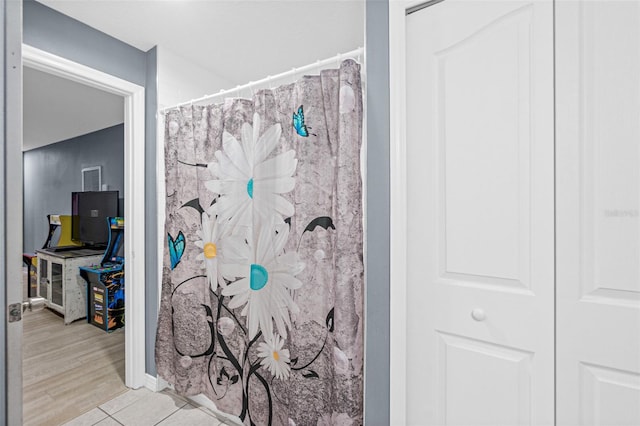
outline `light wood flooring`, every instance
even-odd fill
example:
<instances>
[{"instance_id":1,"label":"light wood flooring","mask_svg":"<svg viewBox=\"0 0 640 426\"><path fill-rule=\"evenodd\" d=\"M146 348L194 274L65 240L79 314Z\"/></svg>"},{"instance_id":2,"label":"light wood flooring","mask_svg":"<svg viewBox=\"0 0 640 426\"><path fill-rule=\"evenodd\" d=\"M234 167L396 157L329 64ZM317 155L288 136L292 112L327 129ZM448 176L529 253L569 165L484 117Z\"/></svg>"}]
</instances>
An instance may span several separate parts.
<instances>
[{"instance_id":1,"label":"light wood flooring","mask_svg":"<svg viewBox=\"0 0 640 426\"><path fill-rule=\"evenodd\" d=\"M24 425L58 425L87 412L127 390L124 383L125 360L124 327L108 334L82 319L65 326L61 317L47 309L36 312L25 312L24 318L23 347L23 409Z\"/></svg>"}]
</instances>

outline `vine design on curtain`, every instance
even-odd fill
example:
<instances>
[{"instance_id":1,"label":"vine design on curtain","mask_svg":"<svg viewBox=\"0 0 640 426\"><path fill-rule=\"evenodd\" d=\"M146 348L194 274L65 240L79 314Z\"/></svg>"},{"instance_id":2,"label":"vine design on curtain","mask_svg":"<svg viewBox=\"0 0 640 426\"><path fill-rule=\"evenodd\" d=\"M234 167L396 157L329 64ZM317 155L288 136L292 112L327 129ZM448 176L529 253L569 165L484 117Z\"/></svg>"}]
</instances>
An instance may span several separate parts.
<instances>
[{"instance_id":1,"label":"vine design on curtain","mask_svg":"<svg viewBox=\"0 0 640 426\"><path fill-rule=\"evenodd\" d=\"M184 107L165 114L166 214L167 247L163 271L163 287L156 342L156 361L159 375L185 395L205 394L224 412L237 417L237 421L251 425L341 425L362 424L363 392L363 248L360 158L362 131L362 96L359 64L347 59L338 69L322 71L319 76L305 76L296 83L258 92L253 99L228 99L223 104Z\"/></svg>"}]
</instances>

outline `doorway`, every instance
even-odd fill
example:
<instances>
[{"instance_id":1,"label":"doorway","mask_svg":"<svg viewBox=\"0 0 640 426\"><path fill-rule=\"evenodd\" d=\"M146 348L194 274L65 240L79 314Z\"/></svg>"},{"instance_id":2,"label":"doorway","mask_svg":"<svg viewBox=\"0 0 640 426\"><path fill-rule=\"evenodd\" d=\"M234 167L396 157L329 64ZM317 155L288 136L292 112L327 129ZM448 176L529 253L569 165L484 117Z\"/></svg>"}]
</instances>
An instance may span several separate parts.
<instances>
[{"instance_id":1,"label":"doorway","mask_svg":"<svg viewBox=\"0 0 640 426\"><path fill-rule=\"evenodd\" d=\"M124 184L125 204L124 215L127 219L127 231L125 235L125 257L127 261L127 295L125 303L125 316L127 323L124 331L125 337L125 383L128 388L139 388L146 383L144 356L145 349L144 306L145 283L144 270L144 161L144 88L140 86L23 44L22 54L24 66L105 91L123 98L125 115L124 120ZM18 394L22 395L22 383L16 378L9 382L9 389ZM19 418L11 410L18 407L9 406L9 418ZM16 336L20 341L11 340L12 347L20 345L21 336Z\"/></svg>"},{"instance_id":2,"label":"doorway","mask_svg":"<svg viewBox=\"0 0 640 426\"><path fill-rule=\"evenodd\" d=\"M81 267L101 264L105 249L94 249L96 244L106 244L112 237L105 217L90 218L96 226L87 228L91 234L74 234L72 225L73 203L71 194L87 190L87 183L93 183L92 193L83 195L109 202L93 203L92 208L100 208L100 216L122 216L124 205L124 98L30 68L24 67L23 161L24 203L23 242L26 253L36 253L35 264L29 267L29 296L39 296L46 300L47 308L23 313L23 425L60 424L125 391L125 364L124 328L109 334L88 322L87 284L78 277ZM82 173L89 166L97 172L93 180L85 179ZM46 246L56 248L46 252L39 251L48 235ZM72 237L92 246L80 248Z\"/></svg>"},{"instance_id":3,"label":"doorway","mask_svg":"<svg viewBox=\"0 0 640 426\"><path fill-rule=\"evenodd\" d=\"M640 117L640 45L636 36L640 22L639 2L550 1L520 2L446 0L427 2L407 2L390 6L392 106L392 179L392 253L392 328L403 322L406 333L392 333L391 408L393 424L640 424L640 243L639 207Z\"/></svg>"}]
</instances>

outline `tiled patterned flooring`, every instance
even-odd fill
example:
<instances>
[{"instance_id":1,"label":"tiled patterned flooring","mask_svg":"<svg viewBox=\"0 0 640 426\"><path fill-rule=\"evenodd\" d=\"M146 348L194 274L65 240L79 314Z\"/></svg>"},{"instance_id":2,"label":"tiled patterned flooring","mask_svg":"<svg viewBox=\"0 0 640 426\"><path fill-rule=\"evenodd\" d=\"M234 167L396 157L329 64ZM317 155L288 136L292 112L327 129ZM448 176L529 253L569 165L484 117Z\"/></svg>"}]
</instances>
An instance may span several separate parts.
<instances>
[{"instance_id":1,"label":"tiled patterned flooring","mask_svg":"<svg viewBox=\"0 0 640 426\"><path fill-rule=\"evenodd\" d=\"M90 426L94 425L105 426L151 426L155 425L166 426L215 426L224 425L205 408L197 407L182 397L169 390L155 393L145 388L131 390L68 422L64 426Z\"/></svg>"}]
</instances>

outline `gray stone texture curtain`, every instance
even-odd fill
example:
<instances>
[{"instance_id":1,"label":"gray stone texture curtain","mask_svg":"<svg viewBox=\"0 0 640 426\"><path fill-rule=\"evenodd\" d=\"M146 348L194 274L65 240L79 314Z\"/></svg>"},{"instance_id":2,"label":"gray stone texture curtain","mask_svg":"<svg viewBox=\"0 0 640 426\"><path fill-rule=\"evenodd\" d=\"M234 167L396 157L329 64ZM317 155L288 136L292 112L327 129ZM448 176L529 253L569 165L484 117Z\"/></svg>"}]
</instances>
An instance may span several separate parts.
<instances>
[{"instance_id":1,"label":"gray stone texture curtain","mask_svg":"<svg viewBox=\"0 0 640 426\"><path fill-rule=\"evenodd\" d=\"M357 425L363 423L363 289L364 281L360 154L362 137L362 94L359 64L347 59L336 69L325 70L316 76L305 76L295 83L257 92L252 99L228 99L216 105L183 107L165 113L166 209L166 233L161 302L156 343L156 361L159 375L185 395L205 394L220 410L236 417L246 425Z\"/></svg>"}]
</instances>

